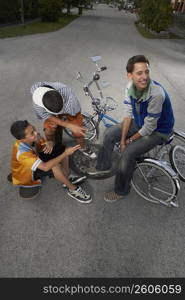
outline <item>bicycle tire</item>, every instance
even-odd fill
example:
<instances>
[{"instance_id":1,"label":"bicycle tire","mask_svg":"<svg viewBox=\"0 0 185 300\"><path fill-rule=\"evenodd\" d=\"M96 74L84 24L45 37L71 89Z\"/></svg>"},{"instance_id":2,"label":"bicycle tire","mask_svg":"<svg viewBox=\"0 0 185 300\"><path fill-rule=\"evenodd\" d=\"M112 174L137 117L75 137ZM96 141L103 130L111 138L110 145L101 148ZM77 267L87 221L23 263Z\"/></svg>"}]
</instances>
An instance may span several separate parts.
<instances>
[{"instance_id":1,"label":"bicycle tire","mask_svg":"<svg viewBox=\"0 0 185 300\"><path fill-rule=\"evenodd\" d=\"M185 149L184 147L180 145L175 145L171 150L169 154L170 158L170 162L173 168L178 174L180 179L184 182L185 182Z\"/></svg>"},{"instance_id":2,"label":"bicycle tire","mask_svg":"<svg viewBox=\"0 0 185 300\"><path fill-rule=\"evenodd\" d=\"M96 166L97 160L91 159L83 154L82 152L78 151L77 151L71 156L70 157L70 167L75 173L83 176L84 175L85 175L90 178L95 179L103 179L111 177L117 173L120 156L120 154L118 151L114 151L112 155L112 166L109 173L103 174L88 174L88 169L92 167L94 168ZM98 154L100 147L100 145L98 144L90 144L92 151Z\"/></svg>"},{"instance_id":3,"label":"bicycle tire","mask_svg":"<svg viewBox=\"0 0 185 300\"><path fill-rule=\"evenodd\" d=\"M83 115L83 128L84 126L87 130L85 137L85 140L90 141L91 141L98 137L98 127L94 120L93 120L91 116L86 116L85 114L81 114ZM64 130L68 136L73 137L73 135L70 129L66 128L64 128Z\"/></svg>"},{"instance_id":4,"label":"bicycle tire","mask_svg":"<svg viewBox=\"0 0 185 300\"><path fill-rule=\"evenodd\" d=\"M142 198L148 201L155 203L160 203L168 205L177 197L178 189L175 181L171 175L162 167L156 164L151 162L147 162L143 161L144 162L138 162L135 169L131 182L132 186L138 195L139 194Z\"/></svg>"}]
</instances>

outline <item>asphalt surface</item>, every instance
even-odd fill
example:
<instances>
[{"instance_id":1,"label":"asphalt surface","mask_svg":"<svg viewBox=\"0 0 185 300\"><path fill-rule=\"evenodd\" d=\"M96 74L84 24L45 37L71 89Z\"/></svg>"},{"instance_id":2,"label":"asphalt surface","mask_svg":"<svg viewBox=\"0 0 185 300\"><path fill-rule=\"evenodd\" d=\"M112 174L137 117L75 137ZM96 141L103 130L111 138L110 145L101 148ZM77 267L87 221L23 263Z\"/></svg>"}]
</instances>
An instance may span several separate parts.
<instances>
[{"instance_id":1,"label":"asphalt surface","mask_svg":"<svg viewBox=\"0 0 185 300\"><path fill-rule=\"evenodd\" d=\"M168 208L164 206L153 204L142 199L132 190L129 196L122 200L112 204L107 203L102 199L105 192L112 189L114 183L113 178L102 180L88 180L84 187L93 193L93 202L87 205L81 204L67 196L61 185L53 179L47 179L40 194L36 199L29 201L19 199L17 189L7 182L6 177L10 170L9 166L11 146L14 141L9 132L10 125L14 121L20 119L27 119L41 129L41 123L36 118L32 110L31 97L29 90L32 83L41 80L60 81L72 87L79 98L84 111L90 111L89 99L83 95L82 86L76 79L76 71L80 71L89 80L95 67L90 60L91 55L102 55L102 64L108 66L108 70L102 75L104 80L111 83L105 90L108 95L117 99L119 103L118 108L111 115L121 121L123 117L122 106L123 92L127 82L125 67L127 61L132 55L143 54L149 58L151 65L151 77L164 85L171 96L176 118L176 129L185 130L184 121L185 104L184 89L185 67L185 40L152 40L141 37L134 26L135 16L104 5L98 5L92 10L88 10L79 18L63 29L55 32L0 40L0 80L1 84L0 95L1 102L0 117L1 128L0 133L1 148L0 157L1 176L0 203L0 277L158 277L185 277L185 255L184 251L185 239L184 231L185 221L184 185L182 183L179 198L179 208Z\"/></svg>"}]
</instances>

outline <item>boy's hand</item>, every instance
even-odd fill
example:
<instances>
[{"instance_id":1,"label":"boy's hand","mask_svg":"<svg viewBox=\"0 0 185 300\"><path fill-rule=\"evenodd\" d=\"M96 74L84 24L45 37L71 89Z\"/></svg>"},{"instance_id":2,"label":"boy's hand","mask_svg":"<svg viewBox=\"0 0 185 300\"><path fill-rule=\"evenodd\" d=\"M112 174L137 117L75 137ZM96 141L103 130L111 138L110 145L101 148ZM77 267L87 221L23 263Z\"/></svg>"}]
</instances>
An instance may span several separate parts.
<instances>
[{"instance_id":1,"label":"boy's hand","mask_svg":"<svg viewBox=\"0 0 185 300\"><path fill-rule=\"evenodd\" d=\"M53 149L54 144L53 141L48 141L43 144L45 145L42 151L46 154L51 154L51 153Z\"/></svg>"},{"instance_id":2,"label":"boy's hand","mask_svg":"<svg viewBox=\"0 0 185 300\"><path fill-rule=\"evenodd\" d=\"M77 150L81 148L81 146L79 145L75 145L77 146L67 148L65 151L65 152L67 156L71 155Z\"/></svg>"},{"instance_id":3,"label":"boy's hand","mask_svg":"<svg viewBox=\"0 0 185 300\"><path fill-rule=\"evenodd\" d=\"M72 124L68 124L68 128L76 135L74 136L85 136L85 132L88 130L86 128L76 125Z\"/></svg>"}]
</instances>

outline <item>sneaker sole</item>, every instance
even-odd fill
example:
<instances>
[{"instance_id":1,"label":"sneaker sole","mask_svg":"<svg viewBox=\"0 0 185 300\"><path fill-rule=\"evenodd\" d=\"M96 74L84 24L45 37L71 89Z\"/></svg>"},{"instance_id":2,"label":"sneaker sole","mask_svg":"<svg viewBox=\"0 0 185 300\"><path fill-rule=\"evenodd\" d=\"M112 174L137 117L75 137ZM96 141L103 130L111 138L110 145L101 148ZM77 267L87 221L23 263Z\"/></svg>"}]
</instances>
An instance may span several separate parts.
<instances>
[{"instance_id":1,"label":"sneaker sole","mask_svg":"<svg viewBox=\"0 0 185 300\"><path fill-rule=\"evenodd\" d=\"M120 199L112 200L104 198L104 201L109 203L113 203L119 200L122 200Z\"/></svg>"},{"instance_id":2,"label":"sneaker sole","mask_svg":"<svg viewBox=\"0 0 185 300\"><path fill-rule=\"evenodd\" d=\"M88 199L90 200L84 201L79 199L72 195L68 193L67 192L68 196L69 196L74 199L81 203L86 204L90 204L88 203L92 202L92 198Z\"/></svg>"},{"instance_id":3,"label":"sneaker sole","mask_svg":"<svg viewBox=\"0 0 185 300\"><path fill-rule=\"evenodd\" d=\"M118 199L111 200L106 198L107 197L104 197L104 201L109 203L113 203L120 200L123 200L124 196L122 197L121 197Z\"/></svg>"}]
</instances>

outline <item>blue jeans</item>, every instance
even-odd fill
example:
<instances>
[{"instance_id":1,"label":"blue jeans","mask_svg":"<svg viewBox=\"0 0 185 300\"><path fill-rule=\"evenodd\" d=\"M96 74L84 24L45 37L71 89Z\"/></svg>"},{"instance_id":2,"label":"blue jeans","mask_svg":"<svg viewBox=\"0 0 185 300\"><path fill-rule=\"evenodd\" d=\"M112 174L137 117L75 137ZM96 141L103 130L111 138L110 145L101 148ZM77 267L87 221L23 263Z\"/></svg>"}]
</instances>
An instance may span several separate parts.
<instances>
[{"instance_id":1,"label":"blue jeans","mask_svg":"<svg viewBox=\"0 0 185 300\"><path fill-rule=\"evenodd\" d=\"M127 195L130 191L130 184L131 180L135 167L136 163L136 159L146 152L150 150L155 147L155 146L164 142L164 139L158 135L154 132L150 135L144 136L138 139L127 145L125 149L122 153L118 171L115 178L115 183L114 190L116 194L123 195ZM115 143L120 142L121 138L122 126L123 125L119 124L110 127L105 134L103 144L99 152L98 156L96 170L106 170L111 168L112 163L111 159ZM133 119L132 121L127 135L127 139L128 138L135 134L139 129L135 123Z\"/></svg>"}]
</instances>

